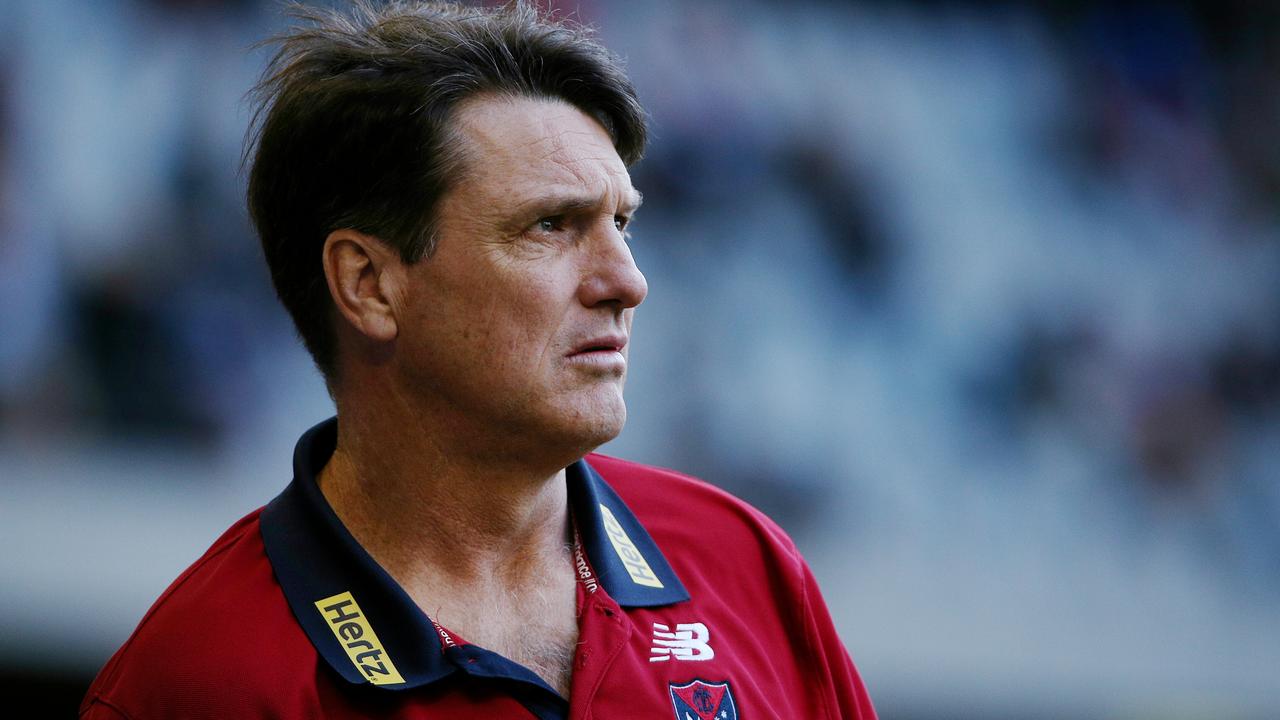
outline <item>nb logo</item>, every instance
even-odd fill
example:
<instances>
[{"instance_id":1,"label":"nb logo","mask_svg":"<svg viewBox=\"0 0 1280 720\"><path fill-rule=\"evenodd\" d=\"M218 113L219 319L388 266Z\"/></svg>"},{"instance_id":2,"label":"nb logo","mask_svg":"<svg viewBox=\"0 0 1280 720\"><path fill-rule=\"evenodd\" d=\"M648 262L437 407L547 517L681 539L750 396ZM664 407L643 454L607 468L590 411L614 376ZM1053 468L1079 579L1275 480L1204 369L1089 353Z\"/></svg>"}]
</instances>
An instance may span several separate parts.
<instances>
[{"instance_id":1,"label":"nb logo","mask_svg":"<svg viewBox=\"0 0 1280 720\"><path fill-rule=\"evenodd\" d=\"M709 629L702 623L677 624L674 632L665 624L653 623L653 645L651 652L650 662L663 662L673 658L677 660L704 661L713 659L715 654L709 643Z\"/></svg>"}]
</instances>

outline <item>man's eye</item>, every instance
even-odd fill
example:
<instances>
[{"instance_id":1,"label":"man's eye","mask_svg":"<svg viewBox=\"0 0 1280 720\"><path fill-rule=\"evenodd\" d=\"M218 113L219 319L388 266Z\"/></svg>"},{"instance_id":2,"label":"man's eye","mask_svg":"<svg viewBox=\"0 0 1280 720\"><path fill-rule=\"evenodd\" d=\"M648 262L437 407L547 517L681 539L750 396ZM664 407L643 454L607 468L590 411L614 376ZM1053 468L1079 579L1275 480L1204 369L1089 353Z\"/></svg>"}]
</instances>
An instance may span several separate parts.
<instances>
[{"instance_id":1,"label":"man's eye","mask_svg":"<svg viewBox=\"0 0 1280 720\"><path fill-rule=\"evenodd\" d=\"M545 232L553 232L561 229L563 225L563 219L559 216L552 216L538 220L537 225L538 229Z\"/></svg>"},{"instance_id":2,"label":"man's eye","mask_svg":"<svg viewBox=\"0 0 1280 720\"><path fill-rule=\"evenodd\" d=\"M629 222L629 218L625 216L615 216L614 220L616 228L620 231L625 231Z\"/></svg>"}]
</instances>

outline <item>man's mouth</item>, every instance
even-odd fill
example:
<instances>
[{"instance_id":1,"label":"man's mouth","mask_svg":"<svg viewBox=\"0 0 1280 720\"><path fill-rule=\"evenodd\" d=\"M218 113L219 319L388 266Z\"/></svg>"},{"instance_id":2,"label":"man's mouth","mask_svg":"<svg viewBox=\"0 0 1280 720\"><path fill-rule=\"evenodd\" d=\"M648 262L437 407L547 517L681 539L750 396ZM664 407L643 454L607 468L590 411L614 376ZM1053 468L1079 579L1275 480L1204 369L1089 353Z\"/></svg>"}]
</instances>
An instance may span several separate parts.
<instances>
[{"instance_id":1,"label":"man's mouth","mask_svg":"<svg viewBox=\"0 0 1280 720\"><path fill-rule=\"evenodd\" d=\"M619 335L609 335L591 338L576 346L568 355L569 357L594 353L621 353L627 342L627 337Z\"/></svg>"}]
</instances>

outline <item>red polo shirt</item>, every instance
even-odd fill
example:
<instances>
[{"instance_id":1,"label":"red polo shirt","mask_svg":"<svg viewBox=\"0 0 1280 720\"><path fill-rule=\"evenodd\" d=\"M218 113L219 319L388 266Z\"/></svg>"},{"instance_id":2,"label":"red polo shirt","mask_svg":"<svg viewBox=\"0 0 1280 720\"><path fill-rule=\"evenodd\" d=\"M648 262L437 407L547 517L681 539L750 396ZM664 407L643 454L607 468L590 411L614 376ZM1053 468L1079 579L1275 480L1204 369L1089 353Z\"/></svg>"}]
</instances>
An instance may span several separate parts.
<instances>
[{"instance_id":1,"label":"red polo shirt","mask_svg":"<svg viewBox=\"0 0 1280 720\"><path fill-rule=\"evenodd\" d=\"M579 643L575 654L569 699L561 696L531 671L493 652L469 643L432 622L348 533L317 488L316 476L335 449L337 421L331 419L304 434L294 455L295 479L273 502L236 523L159 598L128 641L99 673L81 707L81 718L542 718L642 718L690 720L781 718L875 718L872 704L835 630L813 577L791 540L763 514L710 485L675 473L594 454L566 469L568 492L579 541L577 549Z\"/></svg>"}]
</instances>

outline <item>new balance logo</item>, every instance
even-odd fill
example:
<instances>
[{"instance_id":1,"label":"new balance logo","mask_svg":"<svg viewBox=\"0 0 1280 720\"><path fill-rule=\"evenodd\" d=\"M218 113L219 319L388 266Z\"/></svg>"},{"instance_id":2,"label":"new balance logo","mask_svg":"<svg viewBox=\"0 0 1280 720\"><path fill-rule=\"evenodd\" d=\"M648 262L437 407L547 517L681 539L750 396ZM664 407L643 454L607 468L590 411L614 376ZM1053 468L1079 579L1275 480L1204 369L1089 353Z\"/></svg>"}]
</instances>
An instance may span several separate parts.
<instances>
[{"instance_id":1,"label":"new balance logo","mask_svg":"<svg viewBox=\"0 0 1280 720\"><path fill-rule=\"evenodd\" d=\"M702 623L677 624L674 632L665 624L653 623L653 645L651 652L650 662L663 662L673 658L677 660L705 661L714 658L715 654L709 643L709 629Z\"/></svg>"}]
</instances>

